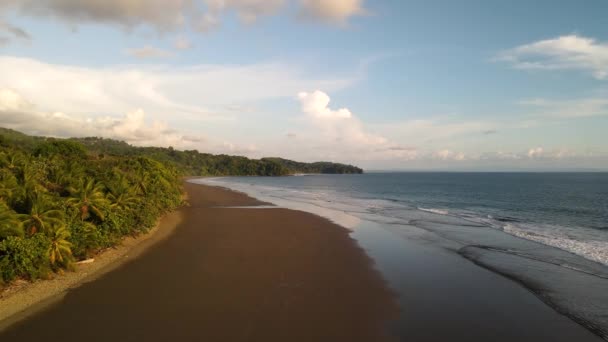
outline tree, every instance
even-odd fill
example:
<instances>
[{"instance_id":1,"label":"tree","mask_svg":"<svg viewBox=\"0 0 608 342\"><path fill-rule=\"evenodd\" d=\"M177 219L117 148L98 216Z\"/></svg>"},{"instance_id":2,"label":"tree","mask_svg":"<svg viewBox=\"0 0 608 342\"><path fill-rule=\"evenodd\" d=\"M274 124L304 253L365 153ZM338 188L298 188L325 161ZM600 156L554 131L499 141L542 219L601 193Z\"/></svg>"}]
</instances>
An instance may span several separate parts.
<instances>
[{"instance_id":1,"label":"tree","mask_svg":"<svg viewBox=\"0 0 608 342\"><path fill-rule=\"evenodd\" d=\"M51 138L46 141L40 144L34 149L33 154L36 156L46 156L61 155L65 157L84 158L86 157L87 152L84 146L76 141L59 139L53 139Z\"/></svg>"},{"instance_id":2,"label":"tree","mask_svg":"<svg viewBox=\"0 0 608 342\"><path fill-rule=\"evenodd\" d=\"M24 228L28 234L32 235L38 232L46 232L51 229L55 225L62 225L64 217L63 211L54 208L49 195L39 194L34 195L30 198L31 206L28 214L20 214L19 217L21 220Z\"/></svg>"},{"instance_id":3,"label":"tree","mask_svg":"<svg viewBox=\"0 0 608 342\"><path fill-rule=\"evenodd\" d=\"M5 167L11 170L23 165L25 159L24 155L20 152L16 151L12 151L8 152L4 152L0 153L0 165L1 167Z\"/></svg>"},{"instance_id":4,"label":"tree","mask_svg":"<svg viewBox=\"0 0 608 342\"><path fill-rule=\"evenodd\" d=\"M1 240L9 236L23 236L23 232L22 225L17 214L7 206L4 202L0 202L0 240Z\"/></svg>"},{"instance_id":5,"label":"tree","mask_svg":"<svg viewBox=\"0 0 608 342\"><path fill-rule=\"evenodd\" d=\"M51 265L55 265L56 262L63 264L72 259L71 244L67 239L71 236L69 230L63 225L53 227L47 234L50 241L50 245L48 251L49 261Z\"/></svg>"},{"instance_id":6,"label":"tree","mask_svg":"<svg viewBox=\"0 0 608 342\"><path fill-rule=\"evenodd\" d=\"M110 203L110 208L128 211L139 202L139 198L133 189L124 173L118 170L115 170L113 179L108 182L107 188L110 190L107 197Z\"/></svg>"},{"instance_id":7,"label":"tree","mask_svg":"<svg viewBox=\"0 0 608 342\"><path fill-rule=\"evenodd\" d=\"M108 201L103 190L103 185L91 178L92 179L81 179L77 188L72 187L68 189L70 193L71 197L67 202L78 209L81 220L85 220L93 216L103 221L104 217L102 210L108 203Z\"/></svg>"}]
</instances>

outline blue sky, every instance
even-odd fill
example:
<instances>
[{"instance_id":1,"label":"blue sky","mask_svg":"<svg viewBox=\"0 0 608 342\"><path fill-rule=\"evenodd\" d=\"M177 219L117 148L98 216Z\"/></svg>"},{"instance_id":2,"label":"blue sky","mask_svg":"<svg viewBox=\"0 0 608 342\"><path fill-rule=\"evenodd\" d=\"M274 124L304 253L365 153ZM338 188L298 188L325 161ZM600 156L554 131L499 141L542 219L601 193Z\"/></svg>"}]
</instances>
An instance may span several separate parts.
<instances>
[{"instance_id":1,"label":"blue sky","mask_svg":"<svg viewBox=\"0 0 608 342\"><path fill-rule=\"evenodd\" d=\"M608 25L604 25L608 4L605 0L573 1L404 1L320 0L109 0L104 2L67 0L11 0L0 3L0 123L30 133L59 136L98 135L121 139L137 145L160 145L218 153L243 154L251 157L278 156L301 160L330 160L357 164L370 169L526 170L608 169L608 145L604 137L608 128Z\"/></svg>"}]
</instances>

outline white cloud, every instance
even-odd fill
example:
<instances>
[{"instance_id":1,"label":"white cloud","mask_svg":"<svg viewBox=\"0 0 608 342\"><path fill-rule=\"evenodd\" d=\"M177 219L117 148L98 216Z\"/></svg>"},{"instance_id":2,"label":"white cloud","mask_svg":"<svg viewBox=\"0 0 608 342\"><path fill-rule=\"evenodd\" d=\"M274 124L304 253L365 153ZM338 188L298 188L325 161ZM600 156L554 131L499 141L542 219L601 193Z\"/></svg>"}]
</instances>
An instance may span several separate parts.
<instances>
[{"instance_id":1,"label":"white cloud","mask_svg":"<svg viewBox=\"0 0 608 342\"><path fill-rule=\"evenodd\" d=\"M13 129L30 134L57 137L85 137L90 136L110 138L124 141L130 144L138 146L172 146L179 149L195 149L212 153L222 153L255 156L259 151L254 144L231 143L224 140L214 140L202 135L198 132L185 132L172 128L168 123L158 120L149 120L142 109L132 110L123 115L112 116L108 115L94 117L85 115L76 115L59 112L49 112L38 110L37 106L33 104L11 89L0 88L0 118L1 126Z\"/></svg>"},{"instance_id":2,"label":"white cloud","mask_svg":"<svg viewBox=\"0 0 608 342\"><path fill-rule=\"evenodd\" d=\"M540 98L524 100L519 102L519 104L526 106L535 110L537 115L565 118L576 118L598 116L604 116L608 115L608 97L592 97L590 98L586 98L570 100L560 100Z\"/></svg>"},{"instance_id":3,"label":"white cloud","mask_svg":"<svg viewBox=\"0 0 608 342\"><path fill-rule=\"evenodd\" d=\"M236 114L225 109L229 106L245 106L254 102L286 97L290 98L301 89L321 87L332 90L340 89L351 84L353 80L336 78L312 79L296 66L273 63L242 65L205 65L183 66L155 65L136 65L95 68L50 64L26 58L0 56L0 88L12 89L26 98L34 100L44 110L78 114L102 115L124 113L140 107L155 117L183 123L187 119L196 120L220 118Z\"/></svg>"},{"instance_id":4,"label":"white cloud","mask_svg":"<svg viewBox=\"0 0 608 342\"><path fill-rule=\"evenodd\" d=\"M158 121L146 123L144 110L139 109L134 110L121 117L102 116L94 118L69 115L62 112L47 112L37 110L36 106L25 99L18 93L9 89L0 89L0 118L3 126L29 133L63 137L100 136L122 140L135 145L175 146L185 148L191 146L192 137L187 137L172 129L165 123Z\"/></svg>"},{"instance_id":5,"label":"white cloud","mask_svg":"<svg viewBox=\"0 0 608 342\"><path fill-rule=\"evenodd\" d=\"M151 46L146 46L139 48L135 48L126 50L127 54L133 57L141 59L156 58L165 58L170 57L174 55L172 52Z\"/></svg>"},{"instance_id":6,"label":"white cloud","mask_svg":"<svg viewBox=\"0 0 608 342\"><path fill-rule=\"evenodd\" d=\"M433 157L438 159L445 160L451 160L460 161L465 160L465 154L461 152L456 152L446 149L438 151L437 151L432 154Z\"/></svg>"},{"instance_id":7,"label":"white cloud","mask_svg":"<svg viewBox=\"0 0 608 342\"><path fill-rule=\"evenodd\" d=\"M303 112L317 118L332 119L339 119L343 118L347 119L352 118L352 113L346 108L341 108L337 110L333 110L329 108L330 98L326 93L318 90L311 93L301 92L297 95L301 103Z\"/></svg>"},{"instance_id":8,"label":"white cloud","mask_svg":"<svg viewBox=\"0 0 608 342\"><path fill-rule=\"evenodd\" d=\"M575 35L569 35L551 39L543 40L521 46L505 51L497 56L497 60L511 63L515 68L531 70L579 70L589 72L596 78L601 80L608 79L608 43L603 42L599 42L594 39Z\"/></svg>"},{"instance_id":9,"label":"white cloud","mask_svg":"<svg viewBox=\"0 0 608 342\"><path fill-rule=\"evenodd\" d=\"M364 14L368 11L364 9L362 0L333 0L329 1L325 0L300 0L302 14L306 17L334 23L343 24L351 17Z\"/></svg>"},{"instance_id":10,"label":"white cloud","mask_svg":"<svg viewBox=\"0 0 608 342\"><path fill-rule=\"evenodd\" d=\"M535 147L537 148L532 148L528 150L527 156L530 158L535 158L543 156L544 152L544 149L541 147Z\"/></svg>"},{"instance_id":11,"label":"white cloud","mask_svg":"<svg viewBox=\"0 0 608 342\"><path fill-rule=\"evenodd\" d=\"M301 92L297 95L301 105L302 112L306 114L321 131L324 136L331 141L343 146L357 148L387 144L388 140L383 137L369 133L365 130L361 121L352 115L352 113L346 108L342 108L335 110L329 108L330 99L328 95L321 91L317 90L311 93Z\"/></svg>"}]
</instances>

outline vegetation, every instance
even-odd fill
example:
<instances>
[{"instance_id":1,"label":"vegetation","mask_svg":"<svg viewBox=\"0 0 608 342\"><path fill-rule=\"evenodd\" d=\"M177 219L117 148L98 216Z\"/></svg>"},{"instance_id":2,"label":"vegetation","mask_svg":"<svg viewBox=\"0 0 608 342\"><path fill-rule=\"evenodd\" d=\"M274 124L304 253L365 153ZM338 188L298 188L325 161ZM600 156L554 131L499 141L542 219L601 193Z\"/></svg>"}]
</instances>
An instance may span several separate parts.
<instances>
[{"instance_id":1,"label":"vegetation","mask_svg":"<svg viewBox=\"0 0 608 342\"><path fill-rule=\"evenodd\" d=\"M264 158L257 160L239 156L217 155L199 152L195 150L179 151L172 148L148 147L133 147L124 142L108 139L90 137L88 138L72 139L79 142L98 155L121 156L144 156L173 165L184 174L195 176L223 176L227 175L240 176L280 176L301 173L330 173L334 174L355 173L363 173L361 169L354 166L328 162L302 163L280 158Z\"/></svg>"},{"instance_id":2,"label":"vegetation","mask_svg":"<svg viewBox=\"0 0 608 342\"><path fill-rule=\"evenodd\" d=\"M0 128L0 285L16 278L37 279L71 267L75 261L90 257L98 251L115 245L125 236L144 232L151 228L162 214L181 205L181 177L185 175L251 175L276 176L300 173L361 173L362 170L353 166L326 162L312 163L301 163L279 158L248 159L244 157L206 154L195 151L178 151L172 148L135 147L120 141L98 138L58 139L30 136L8 129Z\"/></svg>"},{"instance_id":3,"label":"vegetation","mask_svg":"<svg viewBox=\"0 0 608 342\"><path fill-rule=\"evenodd\" d=\"M306 173L313 174L311 173L332 174L359 174L363 173L363 170L355 166L336 163L326 162L303 163L281 158L263 158L262 161L272 162L276 163L288 170L288 172L293 174L298 173Z\"/></svg>"},{"instance_id":4,"label":"vegetation","mask_svg":"<svg viewBox=\"0 0 608 342\"><path fill-rule=\"evenodd\" d=\"M34 279L49 276L52 272L70 268L74 261L86 258L100 250L114 245L125 236L144 232L151 228L163 213L181 205L181 176L176 168L144 156L115 156L100 158L89 153L84 145L72 140L29 138L13 133L13 137L2 135L0 150L0 283L7 283L16 278Z\"/></svg>"}]
</instances>

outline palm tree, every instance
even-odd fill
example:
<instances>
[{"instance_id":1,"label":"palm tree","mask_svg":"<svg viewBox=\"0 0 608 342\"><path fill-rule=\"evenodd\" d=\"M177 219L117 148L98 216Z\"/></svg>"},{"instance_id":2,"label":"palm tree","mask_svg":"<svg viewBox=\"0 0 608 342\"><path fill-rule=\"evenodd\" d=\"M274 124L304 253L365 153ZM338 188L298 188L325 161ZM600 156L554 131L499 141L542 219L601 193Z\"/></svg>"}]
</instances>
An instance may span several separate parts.
<instances>
[{"instance_id":1,"label":"palm tree","mask_svg":"<svg viewBox=\"0 0 608 342\"><path fill-rule=\"evenodd\" d=\"M4 152L0 153L0 166L5 167L11 170L23 165L25 159L22 153L15 151L12 151L8 152Z\"/></svg>"},{"instance_id":2,"label":"palm tree","mask_svg":"<svg viewBox=\"0 0 608 342\"><path fill-rule=\"evenodd\" d=\"M53 207L47 195L37 193L30 198L31 202L31 206L28 214L22 214L18 216L22 219L22 224L27 233L31 235L39 231L46 232L54 225L59 225L63 224L64 215L62 211Z\"/></svg>"},{"instance_id":3,"label":"palm tree","mask_svg":"<svg viewBox=\"0 0 608 342\"><path fill-rule=\"evenodd\" d=\"M23 236L23 232L22 225L17 214L7 206L4 202L0 202L0 240L5 238L9 236Z\"/></svg>"},{"instance_id":4,"label":"palm tree","mask_svg":"<svg viewBox=\"0 0 608 342\"><path fill-rule=\"evenodd\" d=\"M72 198L68 199L68 203L78 208L81 220L85 220L91 217L92 215L101 220L104 220L104 215L101 209L109 203L103 191L103 185L93 179L86 180L82 179L77 189L72 187L68 189L71 194Z\"/></svg>"},{"instance_id":5,"label":"palm tree","mask_svg":"<svg viewBox=\"0 0 608 342\"><path fill-rule=\"evenodd\" d=\"M47 251L51 265L55 265L56 262L62 263L69 260L72 256L71 247L71 243L67 240L71 234L64 224L59 226L54 226L47 234L51 242L48 251Z\"/></svg>"},{"instance_id":6,"label":"palm tree","mask_svg":"<svg viewBox=\"0 0 608 342\"><path fill-rule=\"evenodd\" d=\"M139 202L139 198L130 185L128 180L124 173L118 170L115 170L113 179L108 183L107 187L109 191L108 198L111 204L110 205L111 208L122 210L129 210Z\"/></svg>"},{"instance_id":7,"label":"palm tree","mask_svg":"<svg viewBox=\"0 0 608 342\"><path fill-rule=\"evenodd\" d=\"M119 193L115 195L114 193L109 193L107 198L111 201L110 208L128 211L137 204L139 203L139 197L131 191L127 191L125 192Z\"/></svg>"}]
</instances>

